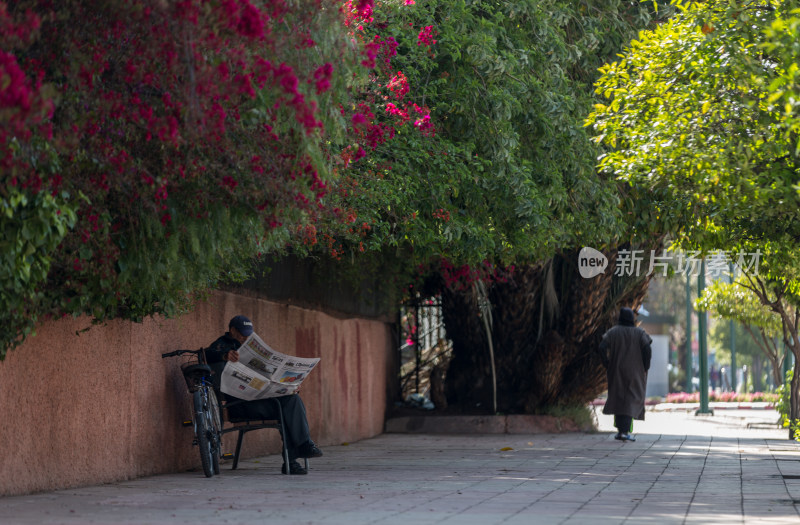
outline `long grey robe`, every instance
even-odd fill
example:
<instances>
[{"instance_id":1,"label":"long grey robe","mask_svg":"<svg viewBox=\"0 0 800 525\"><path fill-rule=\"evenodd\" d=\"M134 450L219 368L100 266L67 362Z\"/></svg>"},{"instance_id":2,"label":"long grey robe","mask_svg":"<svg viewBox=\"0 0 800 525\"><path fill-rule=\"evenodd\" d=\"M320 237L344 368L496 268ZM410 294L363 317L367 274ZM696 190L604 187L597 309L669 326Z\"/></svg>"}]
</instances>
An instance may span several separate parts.
<instances>
[{"instance_id":1,"label":"long grey robe","mask_svg":"<svg viewBox=\"0 0 800 525\"><path fill-rule=\"evenodd\" d=\"M600 344L601 353L607 358L608 397L603 410L603 414L626 415L638 420L643 420L645 413L645 398L647 374L650 365L652 340L645 330L636 326L616 325L605 333Z\"/></svg>"}]
</instances>

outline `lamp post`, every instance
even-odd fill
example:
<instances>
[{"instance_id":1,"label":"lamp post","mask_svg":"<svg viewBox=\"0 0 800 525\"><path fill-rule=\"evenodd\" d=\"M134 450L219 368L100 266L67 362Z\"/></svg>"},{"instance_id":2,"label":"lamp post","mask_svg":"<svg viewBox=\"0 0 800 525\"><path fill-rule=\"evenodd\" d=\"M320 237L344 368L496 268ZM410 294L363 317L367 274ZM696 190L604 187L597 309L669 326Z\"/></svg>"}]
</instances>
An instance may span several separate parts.
<instances>
[{"instance_id":1,"label":"lamp post","mask_svg":"<svg viewBox=\"0 0 800 525\"><path fill-rule=\"evenodd\" d=\"M730 338L731 342L730 346L731 358L731 364L730 368L731 378L731 387L734 393L736 392L737 384L736 346L735 321L732 319L730 322ZM735 267L733 263L729 263L730 273L730 281L732 285L735 280Z\"/></svg>"},{"instance_id":2,"label":"lamp post","mask_svg":"<svg viewBox=\"0 0 800 525\"><path fill-rule=\"evenodd\" d=\"M701 312L698 316L698 331L699 353L700 383L699 387L700 391L700 406L695 414L714 414L709 408L708 377L707 333L707 312ZM701 296L705 287L705 259L701 260L701 269L698 278L698 297Z\"/></svg>"},{"instance_id":3,"label":"lamp post","mask_svg":"<svg viewBox=\"0 0 800 525\"><path fill-rule=\"evenodd\" d=\"M692 379L693 375L692 366L692 308L691 291L690 276L687 269L686 278L686 357L685 361L686 379L686 392L690 394L693 390L693 386Z\"/></svg>"}]
</instances>

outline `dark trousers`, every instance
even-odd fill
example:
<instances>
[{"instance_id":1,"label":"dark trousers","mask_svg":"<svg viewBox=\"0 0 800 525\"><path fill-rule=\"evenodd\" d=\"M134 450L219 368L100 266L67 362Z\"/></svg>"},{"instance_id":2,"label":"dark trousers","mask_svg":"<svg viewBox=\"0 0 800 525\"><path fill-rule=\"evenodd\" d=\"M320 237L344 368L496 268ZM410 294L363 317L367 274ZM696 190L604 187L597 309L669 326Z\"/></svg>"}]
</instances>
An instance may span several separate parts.
<instances>
[{"instance_id":1,"label":"dark trousers","mask_svg":"<svg viewBox=\"0 0 800 525\"><path fill-rule=\"evenodd\" d=\"M630 433L632 430L633 419L631 416L623 415L614 415L614 425L620 433L625 434Z\"/></svg>"},{"instance_id":2,"label":"dark trousers","mask_svg":"<svg viewBox=\"0 0 800 525\"><path fill-rule=\"evenodd\" d=\"M299 395L293 394L280 397L247 401L241 401L228 395L229 402L237 402L228 408L229 418L234 419L278 419L279 414L277 404L280 404L284 419L285 435L282 435L290 460L297 459L298 447L311 442L309 426L307 421L306 410L303 402Z\"/></svg>"}]
</instances>

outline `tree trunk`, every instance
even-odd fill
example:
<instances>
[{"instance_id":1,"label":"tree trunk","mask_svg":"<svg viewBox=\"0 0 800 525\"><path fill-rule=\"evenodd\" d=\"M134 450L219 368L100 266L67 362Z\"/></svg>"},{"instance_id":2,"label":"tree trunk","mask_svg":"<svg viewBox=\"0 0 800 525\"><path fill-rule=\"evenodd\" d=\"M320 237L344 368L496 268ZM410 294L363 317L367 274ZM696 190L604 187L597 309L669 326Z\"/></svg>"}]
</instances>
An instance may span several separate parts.
<instances>
[{"instance_id":1,"label":"tree trunk","mask_svg":"<svg viewBox=\"0 0 800 525\"><path fill-rule=\"evenodd\" d=\"M763 372L763 358L759 355L754 355L752 360L753 364L752 377L753 388L753 392L762 392L763 390L762 382Z\"/></svg>"},{"instance_id":2,"label":"tree trunk","mask_svg":"<svg viewBox=\"0 0 800 525\"><path fill-rule=\"evenodd\" d=\"M789 432L790 439L795 439L800 433L793 430L792 426L800 420L800 340L798 340L798 326L800 322L800 310L791 306L786 302L785 295L790 288L788 282L778 280L768 281L757 275L744 274L750 283L746 287L756 294L762 304L769 307L781 317L784 342L794 355L795 361L793 377L790 387ZM771 293L775 295L774 299L770 297Z\"/></svg>"},{"instance_id":3,"label":"tree trunk","mask_svg":"<svg viewBox=\"0 0 800 525\"><path fill-rule=\"evenodd\" d=\"M792 351L794 358L793 378L790 387L790 405L789 418L790 422L789 435L789 439L797 439L800 435L800 431L796 431L792 428L794 423L800 423L800 388L800 340L798 340L798 320L800 320L800 312L796 309L792 310L788 309L782 297L779 296L773 307L781 317L785 345Z\"/></svg>"}]
</instances>

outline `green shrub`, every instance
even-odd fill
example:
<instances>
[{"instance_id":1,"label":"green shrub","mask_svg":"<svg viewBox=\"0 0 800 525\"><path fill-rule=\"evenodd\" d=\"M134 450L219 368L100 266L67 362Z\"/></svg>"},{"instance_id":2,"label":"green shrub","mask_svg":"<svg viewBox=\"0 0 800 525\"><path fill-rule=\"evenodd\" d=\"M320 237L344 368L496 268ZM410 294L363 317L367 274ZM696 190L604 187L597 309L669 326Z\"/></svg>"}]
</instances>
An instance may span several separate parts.
<instances>
[{"instance_id":1,"label":"green shrub","mask_svg":"<svg viewBox=\"0 0 800 525\"><path fill-rule=\"evenodd\" d=\"M780 423L783 428L790 428L793 430L792 434L799 437L795 439L800 442L800 419L790 420L790 408L791 410L790 399L791 384L793 377L793 370L788 370L783 384L777 390L779 395L779 399L776 405L776 409L780 415Z\"/></svg>"}]
</instances>

